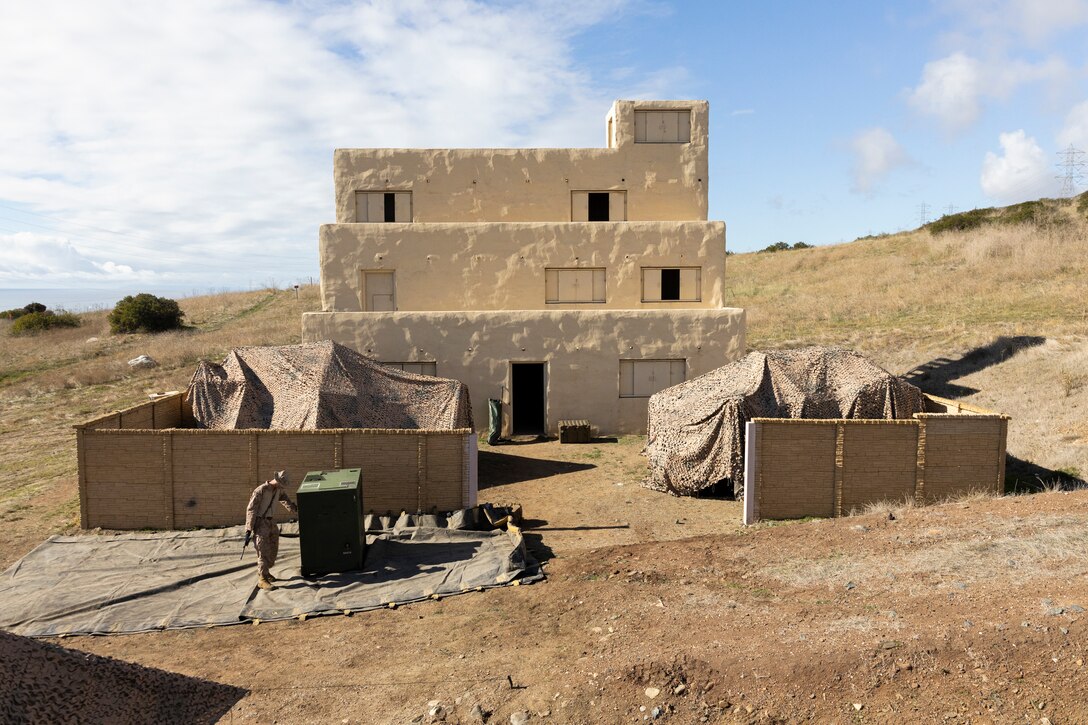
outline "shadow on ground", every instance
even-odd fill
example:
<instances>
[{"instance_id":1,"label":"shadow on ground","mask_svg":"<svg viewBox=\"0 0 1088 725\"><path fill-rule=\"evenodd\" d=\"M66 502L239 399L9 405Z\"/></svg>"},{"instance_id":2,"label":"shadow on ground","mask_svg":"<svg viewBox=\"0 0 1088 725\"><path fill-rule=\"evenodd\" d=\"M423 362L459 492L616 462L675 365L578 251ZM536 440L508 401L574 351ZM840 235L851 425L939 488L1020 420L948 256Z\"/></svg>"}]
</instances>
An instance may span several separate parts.
<instances>
[{"instance_id":1,"label":"shadow on ground","mask_svg":"<svg viewBox=\"0 0 1088 725\"><path fill-rule=\"evenodd\" d=\"M1007 453L1006 458L1006 493L1032 493L1048 490L1058 489L1063 490L1074 490L1088 488L1088 482L1079 476L1066 471L1050 469Z\"/></svg>"},{"instance_id":2,"label":"shadow on ground","mask_svg":"<svg viewBox=\"0 0 1088 725\"><path fill-rule=\"evenodd\" d=\"M953 381L1003 362L1022 350L1045 343L1046 338L1042 336L1003 336L997 338L989 344L975 348L957 359L945 357L936 358L920 365L900 377L918 387L924 392L941 397L954 399L969 396L980 391L970 387L954 384Z\"/></svg>"},{"instance_id":3,"label":"shadow on ground","mask_svg":"<svg viewBox=\"0 0 1088 725\"><path fill-rule=\"evenodd\" d=\"M540 459L503 453L495 453L481 450L478 455L479 469L479 488L483 489L496 486L543 478L595 468L592 464L578 463L547 459Z\"/></svg>"}]
</instances>

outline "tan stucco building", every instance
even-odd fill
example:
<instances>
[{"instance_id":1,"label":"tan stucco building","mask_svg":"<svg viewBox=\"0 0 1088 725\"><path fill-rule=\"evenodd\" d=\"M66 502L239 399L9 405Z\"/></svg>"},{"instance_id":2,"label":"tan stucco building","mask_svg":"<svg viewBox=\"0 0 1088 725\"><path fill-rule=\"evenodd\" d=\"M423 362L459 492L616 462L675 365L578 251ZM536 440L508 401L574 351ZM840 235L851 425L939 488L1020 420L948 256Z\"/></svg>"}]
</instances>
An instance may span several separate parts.
<instances>
[{"instance_id":1,"label":"tan stucco building","mask_svg":"<svg viewBox=\"0 0 1088 725\"><path fill-rule=\"evenodd\" d=\"M330 339L409 370L458 379L469 385L477 428L487 428L487 399L502 400L504 435L556 431L560 419L587 419L605 433L644 433L647 397L655 392L741 357L745 351L745 311L724 306L725 223L708 220L708 104L704 101L616 101L606 119L606 146L592 149L339 149L333 154L337 223L321 226L319 238L323 311L303 316L303 341Z\"/></svg>"}]
</instances>

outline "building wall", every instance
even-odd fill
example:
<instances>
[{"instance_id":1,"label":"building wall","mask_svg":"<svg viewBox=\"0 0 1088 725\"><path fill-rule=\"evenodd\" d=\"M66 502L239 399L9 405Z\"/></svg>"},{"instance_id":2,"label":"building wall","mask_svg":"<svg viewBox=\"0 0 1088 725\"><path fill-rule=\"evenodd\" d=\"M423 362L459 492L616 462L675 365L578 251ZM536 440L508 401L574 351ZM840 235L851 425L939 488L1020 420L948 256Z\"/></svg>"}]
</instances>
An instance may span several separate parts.
<instances>
[{"instance_id":1,"label":"building wall","mask_svg":"<svg viewBox=\"0 0 1088 725\"><path fill-rule=\"evenodd\" d=\"M76 427L82 527L120 529L161 528L243 525L246 505L254 487L280 469L288 470L294 490L308 471L356 467L362 468L364 509L377 514L424 511L447 511L475 505L475 434L468 430L449 431L346 429L306 431L163 429L102 426L102 422L150 425L150 412L155 406L175 410L183 408L181 394L165 401L144 404ZM276 514L282 521L288 514L280 506Z\"/></svg>"},{"instance_id":2,"label":"building wall","mask_svg":"<svg viewBox=\"0 0 1088 725\"><path fill-rule=\"evenodd\" d=\"M412 222L522 222L571 220L571 191L627 190L628 221L707 220L708 159L708 104L704 101L617 101L608 115L613 130L610 147L578 149L336 149L333 161L337 223L356 222L356 191L412 191ZM634 143L634 117L636 109L691 109L691 141L687 143Z\"/></svg>"},{"instance_id":3,"label":"building wall","mask_svg":"<svg viewBox=\"0 0 1088 725\"><path fill-rule=\"evenodd\" d=\"M548 432L557 433L559 419L587 419L603 433L645 433L647 398L621 398L619 394L619 360L624 359L685 359L687 380L741 357L745 353L744 310L729 308L709 310L590 310L485 312L311 313L303 315L303 342L332 340L382 361L436 361L438 376L459 379L469 387L477 429L487 429L487 399L500 398L504 406L504 435L510 435L511 407L510 362L546 362L546 423Z\"/></svg>"},{"instance_id":4,"label":"building wall","mask_svg":"<svg viewBox=\"0 0 1088 725\"><path fill-rule=\"evenodd\" d=\"M665 222L600 223L402 224L342 224L321 226L319 243L323 307L324 311L362 311L362 270L394 270L397 309L401 311L570 309L722 308L725 261L725 225L721 222ZM602 267L606 268L606 301L602 303L545 303L545 268ZM643 302L642 267L701 267L701 301Z\"/></svg>"},{"instance_id":5,"label":"building wall","mask_svg":"<svg viewBox=\"0 0 1088 725\"><path fill-rule=\"evenodd\" d=\"M913 420L825 420L757 419L748 424L746 454L745 523L768 519L844 516L876 502L912 499L920 504L937 502L975 490L1004 494L1005 447L1008 417L977 409L973 412L917 414ZM929 397L926 406L932 409L949 409L948 402Z\"/></svg>"}]
</instances>

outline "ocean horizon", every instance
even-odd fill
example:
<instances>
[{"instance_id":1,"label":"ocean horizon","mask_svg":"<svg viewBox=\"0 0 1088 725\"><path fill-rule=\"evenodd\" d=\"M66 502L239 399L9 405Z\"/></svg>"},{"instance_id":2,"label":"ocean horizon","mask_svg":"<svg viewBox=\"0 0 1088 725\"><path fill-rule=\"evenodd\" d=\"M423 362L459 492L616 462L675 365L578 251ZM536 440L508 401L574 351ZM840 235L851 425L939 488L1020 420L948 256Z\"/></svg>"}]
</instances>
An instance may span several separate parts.
<instances>
[{"instance_id":1,"label":"ocean horizon","mask_svg":"<svg viewBox=\"0 0 1088 725\"><path fill-rule=\"evenodd\" d=\"M224 287L218 288L187 287L159 287L132 289L100 288L0 288L0 310L5 310L22 307L33 302L44 304L49 310L66 310L72 312L83 312L110 309L120 300L126 296L145 292L174 299L226 292L238 290Z\"/></svg>"}]
</instances>

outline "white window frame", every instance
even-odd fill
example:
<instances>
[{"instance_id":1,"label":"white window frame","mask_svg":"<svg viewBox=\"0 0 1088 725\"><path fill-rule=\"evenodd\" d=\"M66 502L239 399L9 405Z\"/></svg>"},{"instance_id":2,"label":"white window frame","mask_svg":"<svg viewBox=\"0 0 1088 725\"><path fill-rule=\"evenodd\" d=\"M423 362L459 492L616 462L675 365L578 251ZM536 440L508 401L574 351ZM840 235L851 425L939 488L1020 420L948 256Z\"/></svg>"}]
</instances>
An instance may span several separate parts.
<instances>
[{"instance_id":1,"label":"white window frame","mask_svg":"<svg viewBox=\"0 0 1088 725\"><path fill-rule=\"evenodd\" d=\"M647 398L658 392L686 381L687 377L686 365L688 361L684 358L662 358L658 359L619 359L619 398ZM639 390L639 378L636 374L638 367L651 366L650 374L652 382L663 383L652 390ZM655 380L660 375L667 375L667 380Z\"/></svg>"},{"instance_id":2,"label":"white window frame","mask_svg":"<svg viewBox=\"0 0 1088 725\"><path fill-rule=\"evenodd\" d=\"M701 302L701 266L654 266L641 268L641 301L645 303L649 302L656 303L670 303ZM660 278L659 274L656 287L657 293L655 298L652 294L656 285L647 283L647 272L654 273L660 273L663 270L679 270L681 276L680 299L661 299L660 290ZM686 271L689 275L694 271L694 280L689 284L689 288L694 287L693 294L684 295L685 287L684 281Z\"/></svg>"},{"instance_id":3,"label":"white window frame","mask_svg":"<svg viewBox=\"0 0 1088 725\"><path fill-rule=\"evenodd\" d=\"M545 304L604 304L607 299L607 272L605 267L545 267ZM574 285L578 286L585 284L580 279L588 278L588 282L590 286L590 299L565 299L561 297L564 289L563 278L567 275L575 276Z\"/></svg>"},{"instance_id":4,"label":"white window frame","mask_svg":"<svg viewBox=\"0 0 1088 725\"><path fill-rule=\"evenodd\" d=\"M356 190L354 195L356 207L355 218L356 223L386 223L384 216L384 194L395 194L395 223L407 223L413 221L413 203L411 190L400 189L363 190ZM370 203L372 196L381 196L382 215L381 219L369 219L369 211L377 207Z\"/></svg>"}]
</instances>

